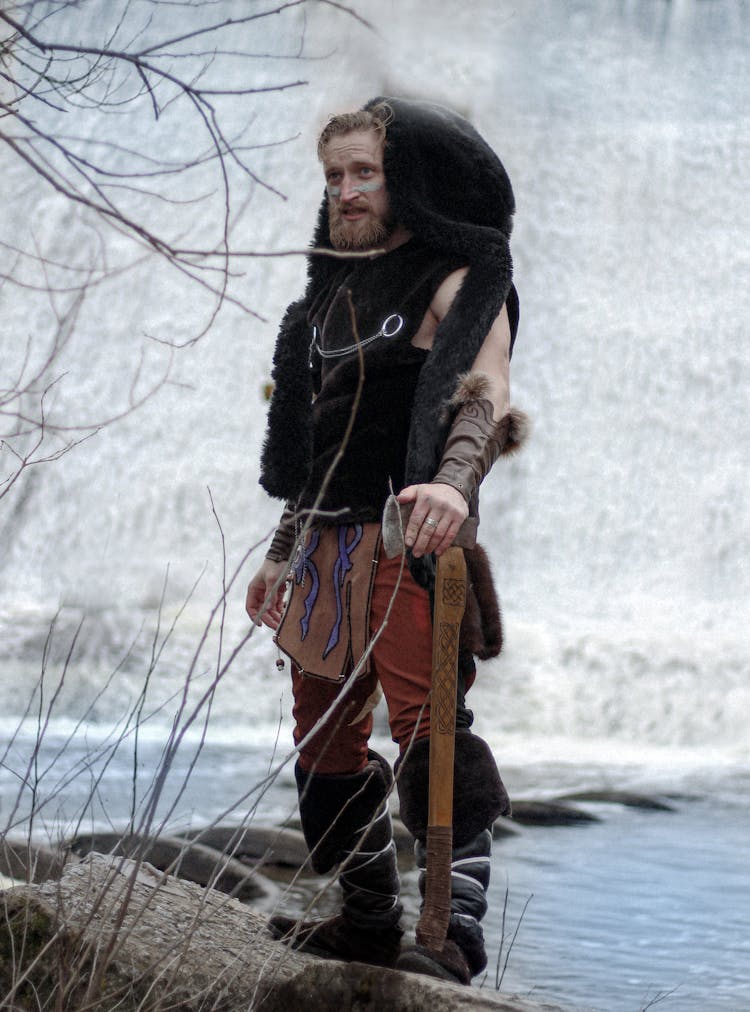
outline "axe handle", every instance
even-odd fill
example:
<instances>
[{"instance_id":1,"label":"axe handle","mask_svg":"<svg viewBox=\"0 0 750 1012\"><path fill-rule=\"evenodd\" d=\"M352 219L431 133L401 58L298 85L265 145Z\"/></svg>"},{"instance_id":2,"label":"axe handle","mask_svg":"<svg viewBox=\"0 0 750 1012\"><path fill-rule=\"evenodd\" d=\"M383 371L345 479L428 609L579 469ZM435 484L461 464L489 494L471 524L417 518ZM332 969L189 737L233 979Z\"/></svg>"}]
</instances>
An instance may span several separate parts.
<instances>
[{"instance_id":1,"label":"axe handle","mask_svg":"<svg viewBox=\"0 0 750 1012\"><path fill-rule=\"evenodd\" d=\"M459 631L466 601L466 565L462 549L452 545L437 561L433 626L433 659L430 722L429 789L425 899L422 913L416 928L417 943L439 952L444 946L450 913L454 766Z\"/></svg>"}]
</instances>

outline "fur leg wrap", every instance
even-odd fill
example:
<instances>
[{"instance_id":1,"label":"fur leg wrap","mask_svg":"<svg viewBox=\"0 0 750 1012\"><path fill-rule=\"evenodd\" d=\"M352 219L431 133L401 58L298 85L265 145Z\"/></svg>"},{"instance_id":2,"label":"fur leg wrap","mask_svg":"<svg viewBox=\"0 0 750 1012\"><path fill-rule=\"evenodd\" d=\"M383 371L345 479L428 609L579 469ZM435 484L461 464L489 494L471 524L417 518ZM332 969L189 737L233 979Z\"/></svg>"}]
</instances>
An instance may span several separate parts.
<instances>
[{"instance_id":1,"label":"fur leg wrap","mask_svg":"<svg viewBox=\"0 0 750 1012\"><path fill-rule=\"evenodd\" d=\"M339 881L344 895L342 913L347 922L364 931L393 926L398 922L402 909L399 900L400 884L387 797L393 778L388 763L374 752L370 752L370 761L361 773L349 775L319 775L305 772L298 767L295 771L300 798L300 813L304 835L311 852L311 863L317 873L326 873L335 865L340 865Z\"/></svg>"},{"instance_id":2,"label":"fur leg wrap","mask_svg":"<svg viewBox=\"0 0 750 1012\"><path fill-rule=\"evenodd\" d=\"M487 910L486 894L490 879L491 827L496 818L510 813L510 803L488 744L467 730L456 730L453 814L453 847L451 867L451 909L447 938L461 949L472 977L483 971L487 962L483 933L480 922ZM405 758L398 776L398 784L402 820L416 840L415 851L417 865L421 870L419 886L423 901L426 878L426 841L428 810L429 738L416 741Z\"/></svg>"},{"instance_id":3,"label":"fur leg wrap","mask_svg":"<svg viewBox=\"0 0 750 1012\"><path fill-rule=\"evenodd\" d=\"M486 829L462 847L453 847L451 867L451 911L447 934L447 938L456 943L464 954L473 977L485 969L487 962L483 932L479 922L487 912L486 894L489 884L492 834ZM419 883L420 893L424 902L426 878L426 849L424 844L417 840L415 847L416 862L420 872Z\"/></svg>"},{"instance_id":4,"label":"fur leg wrap","mask_svg":"<svg viewBox=\"0 0 750 1012\"><path fill-rule=\"evenodd\" d=\"M342 851L339 880L344 896L342 912L347 921L362 930L372 930L396 924L400 917L402 908L399 900L400 882L397 869L395 844L393 840L391 820L387 802L383 803L369 830L357 841L358 847L348 851Z\"/></svg>"},{"instance_id":5,"label":"fur leg wrap","mask_svg":"<svg viewBox=\"0 0 750 1012\"><path fill-rule=\"evenodd\" d=\"M458 730L455 737L454 791L453 806L453 842L455 847L463 847L485 830L491 827L497 817L510 814L511 806L489 746L485 741L467 730ZM429 784L429 738L417 740L398 762L398 789L402 821L413 836L424 843L427 831Z\"/></svg>"}]
</instances>

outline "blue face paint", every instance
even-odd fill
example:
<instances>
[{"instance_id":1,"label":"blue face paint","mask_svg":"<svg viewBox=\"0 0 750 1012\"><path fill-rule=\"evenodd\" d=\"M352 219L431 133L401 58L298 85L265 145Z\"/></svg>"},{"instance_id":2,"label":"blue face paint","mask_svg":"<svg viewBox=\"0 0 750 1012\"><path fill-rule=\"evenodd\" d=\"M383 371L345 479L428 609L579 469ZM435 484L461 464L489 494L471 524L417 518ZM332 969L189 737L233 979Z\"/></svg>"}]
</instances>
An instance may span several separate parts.
<instances>
[{"instance_id":1,"label":"blue face paint","mask_svg":"<svg viewBox=\"0 0 750 1012\"><path fill-rule=\"evenodd\" d=\"M374 182L363 182L352 187L352 191L360 194L378 191L383 186L382 182ZM329 199L340 199L342 190L342 186L327 183L326 188Z\"/></svg>"}]
</instances>

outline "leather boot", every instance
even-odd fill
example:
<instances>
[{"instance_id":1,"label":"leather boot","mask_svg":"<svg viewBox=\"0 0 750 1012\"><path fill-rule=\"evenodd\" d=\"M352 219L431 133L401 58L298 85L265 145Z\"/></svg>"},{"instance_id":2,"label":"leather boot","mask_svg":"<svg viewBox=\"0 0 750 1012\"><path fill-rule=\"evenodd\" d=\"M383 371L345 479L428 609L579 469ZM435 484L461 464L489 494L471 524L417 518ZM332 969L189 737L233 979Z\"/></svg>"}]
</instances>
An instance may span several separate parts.
<instances>
[{"instance_id":1,"label":"leather boot","mask_svg":"<svg viewBox=\"0 0 750 1012\"><path fill-rule=\"evenodd\" d=\"M396 965L398 969L421 973L468 985L473 977L486 969L487 959L482 928L479 922L487 910L486 892L490 878L490 858L492 838L490 830L485 830L463 847L453 848L451 868L451 910L445 945L439 953L417 945L404 950ZM423 901L426 881L426 846L417 840L415 851L417 865L420 869L419 888Z\"/></svg>"},{"instance_id":2,"label":"leather boot","mask_svg":"<svg viewBox=\"0 0 750 1012\"><path fill-rule=\"evenodd\" d=\"M303 830L310 850L312 867L322 874L338 864L343 898L341 914L324 920L304 920L275 914L268 923L272 934L294 948L325 957L392 966L399 952L402 931L398 924L402 909L399 899L400 885L396 863L396 852L387 800L392 774L385 760L372 751L367 767L360 773L347 776L318 775L296 770Z\"/></svg>"},{"instance_id":3,"label":"leather boot","mask_svg":"<svg viewBox=\"0 0 750 1012\"><path fill-rule=\"evenodd\" d=\"M487 910L486 892L489 885L492 836L490 828L497 816L510 813L510 804L490 750L486 743L469 731L456 731L456 744L450 918L444 947L439 953L417 945L403 950L396 963L397 969L423 973L467 985L488 964L480 922ZM429 739L416 742L406 759L398 780L402 820L416 839L415 854L420 873L419 887L423 900L425 884L429 748Z\"/></svg>"}]
</instances>

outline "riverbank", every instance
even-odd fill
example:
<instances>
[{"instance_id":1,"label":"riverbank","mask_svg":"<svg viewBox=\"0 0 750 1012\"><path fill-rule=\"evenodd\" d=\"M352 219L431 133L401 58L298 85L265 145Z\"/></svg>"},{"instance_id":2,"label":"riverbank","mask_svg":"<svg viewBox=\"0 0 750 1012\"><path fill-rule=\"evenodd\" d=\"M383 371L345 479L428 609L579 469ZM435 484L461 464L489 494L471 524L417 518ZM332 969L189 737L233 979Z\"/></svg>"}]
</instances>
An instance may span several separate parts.
<instances>
[{"instance_id":1,"label":"riverbank","mask_svg":"<svg viewBox=\"0 0 750 1012\"><path fill-rule=\"evenodd\" d=\"M170 1007L195 1012L209 1007L217 1012L256 1008L277 1012L304 1007L310 1012L336 1010L426 1012L437 1007L447 1012L483 1009L510 1012L555 1012L554 1008L512 996L502 997L419 976L361 964L325 961L290 950L270 937L264 918L227 896L162 874L146 862L91 855L80 863L69 863L60 881L16 888L3 894L4 930L0 935L0 993L4 1007L35 1007L86 1008L94 1012L162 1012Z\"/></svg>"},{"instance_id":2,"label":"riverbank","mask_svg":"<svg viewBox=\"0 0 750 1012\"><path fill-rule=\"evenodd\" d=\"M717 768L673 778L671 786L655 775L651 793L619 790L602 793L600 784L615 772L603 767L589 769L591 788L571 800L560 800L571 791L560 789L552 806L551 784L579 784L584 770L560 767L554 777L550 769L536 799L515 793L517 821L497 825L489 910L484 925L490 962L485 976L474 981L475 989L511 993L588 1012L637 1012L655 1002L675 1012L717 1012L750 1006L750 954L745 928L748 897L744 854L750 826L750 814L743 798L748 774L741 769ZM260 781L262 755L251 750L209 749L196 768L185 805L193 806L190 833L200 832L200 798L205 811L221 804L237 785L239 768L252 768ZM315 875L292 880L303 855L285 857L286 871L273 870L271 892L248 902L267 915L273 908L302 912L319 893L318 913L325 914L338 906L337 891ZM294 814L295 791L286 774L275 783L249 824L257 834L268 812L284 813L282 822ZM412 929L418 915L417 877L408 840L402 841L401 868L406 925ZM102 782L102 798L111 799L124 771L112 770L112 780ZM530 765L523 775L541 780L541 768ZM199 840L215 845L217 837L204 833ZM278 836L278 828L271 827L263 839ZM256 866L261 854L247 854ZM520 775L511 766L509 780ZM270 873L268 855L262 866Z\"/></svg>"}]
</instances>

